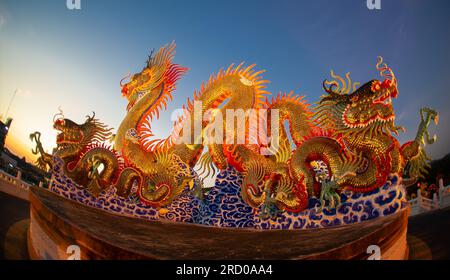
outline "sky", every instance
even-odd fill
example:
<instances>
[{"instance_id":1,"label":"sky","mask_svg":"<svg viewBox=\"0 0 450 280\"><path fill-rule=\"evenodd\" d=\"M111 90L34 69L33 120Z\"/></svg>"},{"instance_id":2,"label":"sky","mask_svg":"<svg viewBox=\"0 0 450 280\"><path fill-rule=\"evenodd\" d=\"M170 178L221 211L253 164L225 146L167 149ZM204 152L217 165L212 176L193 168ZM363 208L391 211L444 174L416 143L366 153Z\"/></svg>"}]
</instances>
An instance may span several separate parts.
<instances>
[{"instance_id":1,"label":"sky","mask_svg":"<svg viewBox=\"0 0 450 280\"><path fill-rule=\"evenodd\" d=\"M351 71L352 80L363 83L380 76L375 68L377 56L381 55L395 73L398 80L399 98L393 101L398 123L408 130L398 138L402 143L414 138L420 118L419 108L426 106L439 110L441 122L438 127L431 127L430 132L438 134L438 141L426 149L433 158L440 158L449 152L450 132L450 94L448 87L450 76L450 0L381 0L381 10L368 10L365 0L349 0L267 1L261 0L231 1L185 1L157 0L147 1L81 0L81 10L68 10L65 0L40 1L0 0L0 113L4 118L13 94L18 89L7 116L14 119L7 141L7 148L32 161L30 133L40 130L44 147L50 152L55 145L56 133L52 128L52 118L61 107L66 118L82 123L87 115L95 111L97 118L117 129L126 112L126 100L121 96L119 81L125 74L138 72L142 69L151 50L175 40L177 47L175 62L190 68L189 72L179 81L174 100L154 127L157 136L164 137L170 133L170 112L180 107L211 74L233 63L257 63L256 69L267 69L264 78L272 81L267 89L273 93L294 91L315 103L323 93L322 81L328 77L331 69L342 75Z\"/></svg>"}]
</instances>

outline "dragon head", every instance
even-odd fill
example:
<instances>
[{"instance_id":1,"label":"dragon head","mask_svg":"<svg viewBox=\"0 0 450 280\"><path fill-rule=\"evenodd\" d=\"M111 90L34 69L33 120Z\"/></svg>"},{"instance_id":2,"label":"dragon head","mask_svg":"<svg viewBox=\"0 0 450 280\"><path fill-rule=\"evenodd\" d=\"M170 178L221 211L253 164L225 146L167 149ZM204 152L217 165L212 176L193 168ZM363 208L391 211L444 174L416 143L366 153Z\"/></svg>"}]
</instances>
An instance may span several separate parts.
<instances>
[{"instance_id":1,"label":"dragon head","mask_svg":"<svg viewBox=\"0 0 450 280\"><path fill-rule=\"evenodd\" d=\"M81 125L76 123L69 119L64 118L61 111L59 114L55 115L53 122L54 123L53 128L59 131L56 142L57 142L57 150L56 155L62 158L73 155L80 152L85 147L93 141L104 141L112 135L111 129L98 121L95 117L95 113L91 116L87 116L86 121Z\"/></svg>"},{"instance_id":2,"label":"dragon head","mask_svg":"<svg viewBox=\"0 0 450 280\"><path fill-rule=\"evenodd\" d=\"M391 69L384 64L380 56L376 67L380 71L380 75L385 78L384 81L376 80L372 80L363 85L358 88L359 83L352 83L348 72L346 75L347 82L342 78L331 71L331 76L336 80L330 81L324 80L323 86L328 95L322 97L317 108L316 120L318 124L328 128L336 133L363 133L367 132L372 133L382 130L385 131L389 130L395 133L400 129L395 126L395 113L391 102L392 98L396 98L398 94L397 87L397 82Z\"/></svg>"},{"instance_id":3,"label":"dragon head","mask_svg":"<svg viewBox=\"0 0 450 280\"><path fill-rule=\"evenodd\" d=\"M155 56L153 56L153 50L150 55L145 66L141 72L125 76L120 82L122 95L128 99L127 111L130 111L143 97L147 96L149 99L144 100L147 104L152 104L166 96L171 96L171 92L175 89L175 83L187 69L176 64L172 63L175 52L175 43L172 43L159 49ZM129 82L124 83L124 81L129 78Z\"/></svg>"},{"instance_id":4,"label":"dragon head","mask_svg":"<svg viewBox=\"0 0 450 280\"><path fill-rule=\"evenodd\" d=\"M434 122L436 126L437 125L439 124L439 115L437 111L433 109L429 108L423 108L422 110L426 113L427 113L430 118L430 120Z\"/></svg>"}]
</instances>

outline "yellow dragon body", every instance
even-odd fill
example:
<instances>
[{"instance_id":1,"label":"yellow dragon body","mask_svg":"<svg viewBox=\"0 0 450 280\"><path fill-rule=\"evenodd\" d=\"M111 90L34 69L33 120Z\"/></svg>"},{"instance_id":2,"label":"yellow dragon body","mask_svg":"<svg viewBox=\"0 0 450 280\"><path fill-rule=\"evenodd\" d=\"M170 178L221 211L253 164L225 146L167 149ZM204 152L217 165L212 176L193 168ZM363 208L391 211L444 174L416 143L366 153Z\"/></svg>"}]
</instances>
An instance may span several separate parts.
<instances>
[{"instance_id":1,"label":"yellow dragon body","mask_svg":"<svg viewBox=\"0 0 450 280\"><path fill-rule=\"evenodd\" d=\"M169 204L188 186L202 187L202 180L192 171L198 162L203 169L213 165L221 170L232 166L242 174L241 197L252 207L259 208L270 197L279 209L291 212L303 211L308 205L308 197L318 196L331 203L339 203L336 193L345 188L358 192L368 192L383 185L390 173L401 173L406 163L416 157L415 141L410 142L401 147L392 134L397 134L401 128L395 126L395 116L391 101L397 94L397 81L392 71L380 60L377 67L385 81L373 80L358 88L356 83L352 84L348 75L346 81L332 72L333 81L324 81L324 88L327 93L313 109L301 97L292 93L279 95L269 101L265 87L268 82L260 77L264 71L253 71L254 66L232 65L209 79L183 108L183 114L174 124L173 130L169 137L162 139L155 138L151 126L152 121L159 118L160 112L173 97L177 80L188 70L172 62L176 48L173 43L160 49L154 57L150 56L143 70L129 77L129 81L121 84L122 95L128 99L127 113L115 135L113 149L91 143L98 141L104 141L111 137L111 131L91 116L82 126L62 118L55 121L55 128L61 131L56 155L64 160L66 173L78 183L87 187L94 196L109 186L114 186L120 196L129 196L135 187L142 203L157 207L163 207ZM258 126L245 116L244 127L239 128L223 117L229 110L268 112L258 119ZM319 176L315 167L320 163L325 163L327 175ZM252 141L253 131L259 131L262 122L264 136ZM224 135L232 140L220 142L209 141ZM241 129L245 130L242 142L237 141ZM269 141L261 141L266 135L271 135ZM288 123L289 129L285 129L284 122ZM216 127L217 122L224 125ZM275 138L277 145L272 145Z\"/></svg>"}]
</instances>

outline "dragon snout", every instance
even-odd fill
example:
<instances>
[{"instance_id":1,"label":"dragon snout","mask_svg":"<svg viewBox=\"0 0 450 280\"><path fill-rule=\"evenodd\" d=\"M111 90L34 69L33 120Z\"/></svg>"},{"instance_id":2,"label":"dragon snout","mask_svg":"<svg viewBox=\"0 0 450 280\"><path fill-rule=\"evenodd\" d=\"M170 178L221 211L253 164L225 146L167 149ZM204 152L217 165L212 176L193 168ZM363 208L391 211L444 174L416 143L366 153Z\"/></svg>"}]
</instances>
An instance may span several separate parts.
<instances>
[{"instance_id":1,"label":"dragon snout","mask_svg":"<svg viewBox=\"0 0 450 280\"><path fill-rule=\"evenodd\" d=\"M125 85L123 85L121 90L122 96L127 96L128 92L128 87Z\"/></svg>"},{"instance_id":2,"label":"dragon snout","mask_svg":"<svg viewBox=\"0 0 450 280\"><path fill-rule=\"evenodd\" d=\"M59 130L59 128L63 127L65 124L65 120L63 119L58 119L54 121L54 125L53 126L54 128Z\"/></svg>"},{"instance_id":3,"label":"dragon snout","mask_svg":"<svg viewBox=\"0 0 450 280\"><path fill-rule=\"evenodd\" d=\"M381 88L386 89L388 89L390 93L390 97L393 98L397 98L398 94L398 93L395 81L389 80L391 79L385 79L381 84Z\"/></svg>"},{"instance_id":4,"label":"dragon snout","mask_svg":"<svg viewBox=\"0 0 450 280\"><path fill-rule=\"evenodd\" d=\"M398 94L398 93L397 89L395 89L391 91L391 95L389 95L393 98L397 98Z\"/></svg>"}]
</instances>

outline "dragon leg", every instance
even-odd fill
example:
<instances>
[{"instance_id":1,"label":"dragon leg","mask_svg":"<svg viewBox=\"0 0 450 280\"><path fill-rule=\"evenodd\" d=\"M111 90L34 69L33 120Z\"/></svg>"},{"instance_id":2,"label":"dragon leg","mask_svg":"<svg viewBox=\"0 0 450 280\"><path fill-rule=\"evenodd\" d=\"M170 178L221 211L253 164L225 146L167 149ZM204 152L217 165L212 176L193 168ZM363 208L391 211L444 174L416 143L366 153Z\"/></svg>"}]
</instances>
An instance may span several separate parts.
<instances>
[{"instance_id":1,"label":"dragon leg","mask_svg":"<svg viewBox=\"0 0 450 280\"><path fill-rule=\"evenodd\" d=\"M260 162L256 161L251 161L245 164L244 171L242 174L244 178L241 185L240 194L242 198L246 203L255 208L259 207L263 203L265 199L265 193L261 192L264 177L265 173L265 168Z\"/></svg>"},{"instance_id":2,"label":"dragon leg","mask_svg":"<svg viewBox=\"0 0 450 280\"><path fill-rule=\"evenodd\" d=\"M323 211L321 210L326 206L327 200L329 203L329 208L333 208L337 206L341 203L341 199L339 195L335 192L339 189L340 186L332 177L331 180L325 180L322 182L321 189L320 198L319 196L320 206L319 211Z\"/></svg>"},{"instance_id":3,"label":"dragon leg","mask_svg":"<svg viewBox=\"0 0 450 280\"><path fill-rule=\"evenodd\" d=\"M356 155L349 150L344 151L341 145L335 140L328 137L319 136L308 139L302 144L301 148L294 151L289 166L289 170L295 182L301 186L300 189L305 188L309 196L315 196L320 198L323 207L328 200L330 207L336 207L340 202L340 195L336 192L347 186L351 190L357 192L366 192L378 187L384 183L391 168L391 164L381 164L387 160L367 151ZM322 178L318 181L315 175L312 163L318 160L323 161L328 168L329 178Z\"/></svg>"},{"instance_id":4,"label":"dragon leg","mask_svg":"<svg viewBox=\"0 0 450 280\"><path fill-rule=\"evenodd\" d=\"M138 189L138 194L140 201L148 205L156 207L161 207L168 204L179 195L180 195L186 186L191 186L194 179L191 173L191 168L176 155L172 153L169 154L161 152L154 154L155 165L151 166L147 166L147 170L143 170L143 180Z\"/></svg>"},{"instance_id":5,"label":"dragon leg","mask_svg":"<svg viewBox=\"0 0 450 280\"><path fill-rule=\"evenodd\" d=\"M308 193L304 184L302 180L296 183L290 176L276 176L280 179L276 183L274 193L275 191L275 198L276 204L278 208L284 211L293 212L298 212L302 211L307 208L308 204Z\"/></svg>"},{"instance_id":6,"label":"dragon leg","mask_svg":"<svg viewBox=\"0 0 450 280\"><path fill-rule=\"evenodd\" d=\"M95 196L98 196L100 192L110 185L119 167L119 163L115 154L110 150L100 147L95 147L86 152L76 164L74 168L68 168L68 174L74 181L83 186L87 186L88 190ZM103 166L103 170L99 171L99 166Z\"/></svg>"},{"instance_id":7,"label":"dragon leg","mask_svg":"<svg viewBox=\"0 0 450 280\"><path fill-rule=\"evenodd\" d=\"M130 196L132 188L136 182L138 186L141 185L143 180L140 172L134 168L130 167L126 167L128 168L123 169L120 174L118 179L114 185L112 185L116 188L117 192L117 196L118 195L125 198Z\"/></svg>"},{"instance_id":8,"label":"dragon leg","mask_svg":"<svg viewBox=\"0 0 450 280\"><path fill-rule=\"evenodd\" d=\"M290 173L295 181L305 185L309 196L317 196L319 193L320 184L315 181L313 169L310 164L312 161L321 160L325 162L331 172L337 172L342 163L342 159L340 155L341 147L335 140L325 137L314 137L304 142L300 149L295 150L290 161L289 166ZM329 175L335 174L333 173Z\"/></svg>"}]
</instances>

